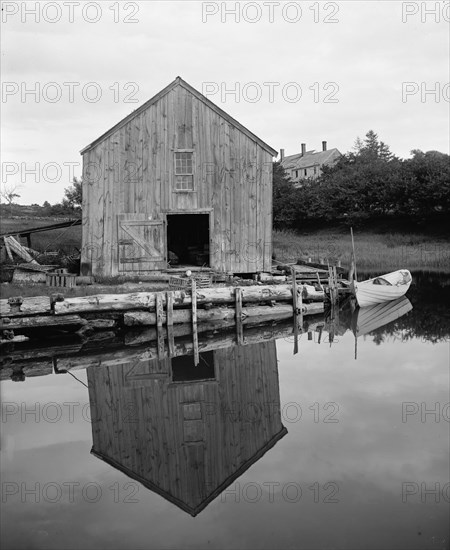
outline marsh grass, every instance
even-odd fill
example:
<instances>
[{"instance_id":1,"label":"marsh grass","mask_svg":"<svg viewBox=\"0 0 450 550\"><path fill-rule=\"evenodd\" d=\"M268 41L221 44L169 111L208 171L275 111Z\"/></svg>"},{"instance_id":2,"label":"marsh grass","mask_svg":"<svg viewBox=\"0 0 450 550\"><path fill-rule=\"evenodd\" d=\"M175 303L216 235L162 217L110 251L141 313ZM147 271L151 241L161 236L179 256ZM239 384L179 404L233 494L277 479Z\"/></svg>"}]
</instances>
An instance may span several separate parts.
<instances>
[{"instance_id":1,"label":"marsh grass","mask_svg":"<svg viewBox=\"0 0 450 550\"><path fill-rule=\"evenodd\" d=\"M365 230L354 234L356 263L359 270L379 269L384 271L403 268L421 270L433 269L446 271L450 270L450 243L446 240L427 236L422 234L388 233L370 233ZM299 259L335 263L340 260L342 267L350 268L352 246L350 232L323 230L307 233L297 233L283 230L273 232L273 248L277 262L293 262Z\"/></svg>"}]
</instances>

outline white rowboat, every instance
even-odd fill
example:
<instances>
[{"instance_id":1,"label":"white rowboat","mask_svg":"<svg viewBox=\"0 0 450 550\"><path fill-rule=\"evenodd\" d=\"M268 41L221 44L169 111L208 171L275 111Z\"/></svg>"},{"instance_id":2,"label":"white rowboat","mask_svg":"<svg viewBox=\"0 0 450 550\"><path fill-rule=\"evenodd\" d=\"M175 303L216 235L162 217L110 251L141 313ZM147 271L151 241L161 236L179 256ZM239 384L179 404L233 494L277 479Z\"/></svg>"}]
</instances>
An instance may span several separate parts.
<instances>
[{"instance_id":1,"label":"white rowboat","mask_svg":"<svg viewBox=\"0 0 450 550\"><path fill-rule=\"evenodd\" d=\"M407 269L403 269L361 282L354 281L354 292L359 306L363 307L381 303L397 299L405 295L409 288L412 281L411 273Z\"/></svg>"}]
</instances>

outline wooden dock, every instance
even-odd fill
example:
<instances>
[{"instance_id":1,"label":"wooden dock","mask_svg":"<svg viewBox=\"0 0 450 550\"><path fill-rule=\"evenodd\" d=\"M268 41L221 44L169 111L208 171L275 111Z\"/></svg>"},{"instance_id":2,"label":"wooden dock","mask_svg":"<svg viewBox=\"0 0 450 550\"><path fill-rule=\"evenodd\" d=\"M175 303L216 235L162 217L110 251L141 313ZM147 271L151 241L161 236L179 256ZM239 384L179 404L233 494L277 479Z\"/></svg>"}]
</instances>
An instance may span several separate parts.
<instances>
[{"instance_id":1,"label":"wooden dock","mask_svg":"<svg viewBox=\"0 0 450 550\"><path fill-rule=\"evenodd\" d=\"M169 342L169 348L174 349L175 327L182 325L191 326L195 363L199 360L199 350L198 335L208 329L226 329L233 325L235 329L238 343L242 343L244 327L253 326L263 323L294 319L294 325L298 317L324 312L324 302L305 285L297 285L295 277L292 284L276 285L256 285L241 287L230 286L211 288L197 288L193 279L191 289L101 295L67 298L55 294L51 297L25 298L18 297L0 301L0 326L3 344L19 339L36 337L41 338L56 331L77 332L81 334L121 327L152 327L156 330L159 356L164 357L164 338Z\"/></svg>"}]
</instances>

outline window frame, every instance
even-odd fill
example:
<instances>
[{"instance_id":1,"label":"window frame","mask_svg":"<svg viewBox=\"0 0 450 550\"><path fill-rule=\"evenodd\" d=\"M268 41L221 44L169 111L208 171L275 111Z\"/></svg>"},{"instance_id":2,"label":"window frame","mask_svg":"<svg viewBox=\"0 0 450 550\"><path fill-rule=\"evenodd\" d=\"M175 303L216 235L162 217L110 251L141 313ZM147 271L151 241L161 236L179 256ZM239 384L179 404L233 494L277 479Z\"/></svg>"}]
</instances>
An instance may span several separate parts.
<instances>
[{"instance_id":1,"label":"window frame","mask_svg":"<svg viewBox=\"0 0 450 550\"><path fill-rule=\"evenodd\" d=\"M192 193L196 191L195 178L195 153L194 149L173 149L173 167L174 171L173 184L173 192L178 193ZM176 158L177 153L189 153L193 156L191 157L192 163L192 172L177 173L177 156ZM192 189L177 189L177 176L192 176Z\"/></svg>"}]
</instances>

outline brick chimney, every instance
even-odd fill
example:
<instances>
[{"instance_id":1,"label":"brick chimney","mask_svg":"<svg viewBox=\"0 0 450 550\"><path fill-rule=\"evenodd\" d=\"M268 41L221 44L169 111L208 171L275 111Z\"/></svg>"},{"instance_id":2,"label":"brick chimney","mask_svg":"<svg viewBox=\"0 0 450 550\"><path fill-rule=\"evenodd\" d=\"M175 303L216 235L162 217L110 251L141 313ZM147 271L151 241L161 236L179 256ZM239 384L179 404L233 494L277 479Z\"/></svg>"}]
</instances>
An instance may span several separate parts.
<instances>
[{"instance_id":1,"label":"brick chimney","mask_svg":"<svg viewBox=\"0 0 450 550\"><path fill-rule=\"evenodd\" d=\"M322 141L322 151L326 151L327 149L327 141Z\"/></svg>"},{"instance_id":2,"label":"brick chimney","mask_svg":"<svg viewBox=\"0 0 450 550\"><path fill-rule=\"evenodd\" d=\"M306 145L307 144L303 143L301 145L301 156L304 156L306 152Z\"/></svg>"},{"instance_id":3,"label":"brick chimney","mask_svg":"<svg viewBox=\"0 0 450 550\"><path fill-rule=\"evenodd\" d=\"M284 149L280 149L280 162L284 160L285 152L285 150Z\"/></svg>"}]
</instances>

